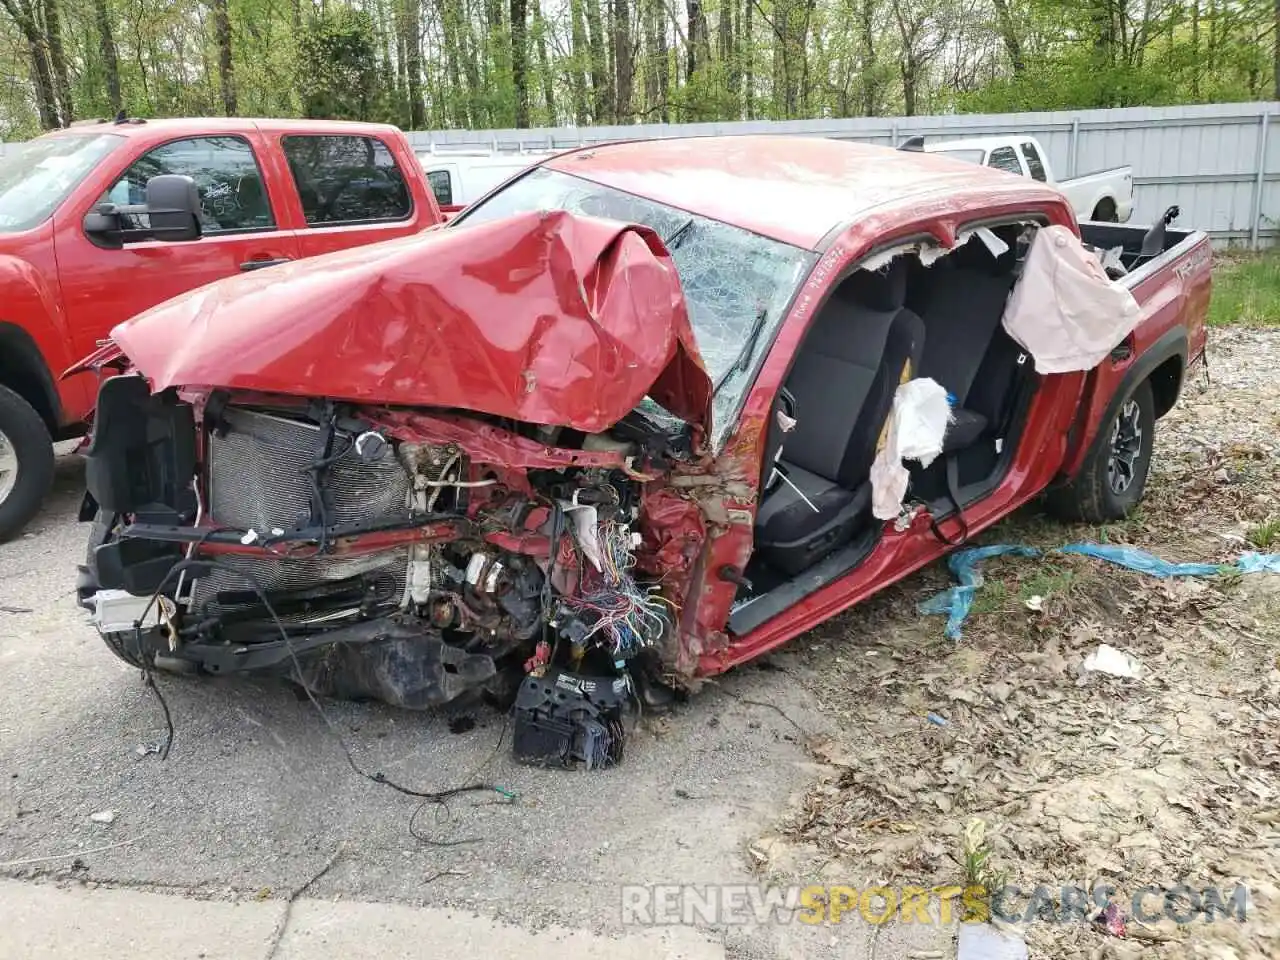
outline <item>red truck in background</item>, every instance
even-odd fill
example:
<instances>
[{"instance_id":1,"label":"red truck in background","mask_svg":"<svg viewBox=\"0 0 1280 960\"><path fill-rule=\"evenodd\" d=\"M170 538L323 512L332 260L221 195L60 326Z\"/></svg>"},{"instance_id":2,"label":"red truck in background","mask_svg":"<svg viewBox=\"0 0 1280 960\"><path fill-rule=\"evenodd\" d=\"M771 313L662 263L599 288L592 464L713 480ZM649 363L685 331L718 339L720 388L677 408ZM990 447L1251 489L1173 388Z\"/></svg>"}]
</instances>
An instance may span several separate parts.
<instances>
[{"instance_id":1,"label":"red truck in background","mask_svg":"<svg viewBox=\"0 0 1280 960\"><path fill-rule=\"evenodd\" d=\"M117 120L76 125L10 148L0 159L0 541L18 531L38 510L53 473L52 440L79 436L95 399L96 382L90 374L59 380L57 375L94 348L116 324L181 293L228 276L292 260L415 233L443 222L439 207L404 134L393 126L330 121L229 119ZM194 180L199 227L188 236L158 236L148 210L148 185L158 177L173 190L190 189L174 177Z\"/></svg>"}]
</instances>

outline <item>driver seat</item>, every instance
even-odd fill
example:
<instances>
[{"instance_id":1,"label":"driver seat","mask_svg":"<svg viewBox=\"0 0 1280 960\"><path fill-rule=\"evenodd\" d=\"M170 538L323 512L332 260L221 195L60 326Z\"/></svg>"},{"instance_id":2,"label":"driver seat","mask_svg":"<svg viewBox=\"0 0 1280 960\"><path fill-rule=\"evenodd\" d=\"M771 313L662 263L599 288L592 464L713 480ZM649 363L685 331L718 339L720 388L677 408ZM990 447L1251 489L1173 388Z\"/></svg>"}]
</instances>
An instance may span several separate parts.
<instances>
[{"instance_id":1,"label":"driver seat","mask_svg":"<svg viewBox=\"0 0 1280 960\"><path fill-rule=\"evenodd\" d=\"M756 519L755 546L768 565L795 576L850 540L867 524L871 499L870 468L898 385L915 374L924 346L924 322L904 306L907 281L905 258L898 258L882 271L858 271L841 284L822 308L801 345L785 387L795 399L796 422L775 465L781 478L763 497Z\"/></svg>"}]
</instances>

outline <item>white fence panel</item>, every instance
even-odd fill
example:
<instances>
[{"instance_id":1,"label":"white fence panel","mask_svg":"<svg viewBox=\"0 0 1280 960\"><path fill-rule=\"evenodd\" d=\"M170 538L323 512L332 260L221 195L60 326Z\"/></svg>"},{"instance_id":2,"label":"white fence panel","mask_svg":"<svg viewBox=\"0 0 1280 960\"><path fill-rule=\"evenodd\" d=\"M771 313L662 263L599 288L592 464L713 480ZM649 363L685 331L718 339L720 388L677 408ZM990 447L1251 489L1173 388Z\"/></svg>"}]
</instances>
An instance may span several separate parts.
<instances>
[{"instance_id":1,"label":"white fence panel","mask_svg":"<svg viewBox=\"0 0 1280 960\"><path fill-rule=\"evenodd\" d=\"M1134 222L1153 222L1169 205L1177 204L1183 213L1178 223L1207 230L1219 244L1270 245L1280 236L1280 144L1276 128L1280 102L1175 107L922 117L825 119L777 122L763 121L665 125L655 124L569 128L417 132L410 135L416 149L448 152L465 148L503 151L561 149L619 139L755 134L822 136L896 146L911 135L944 138L1004 133L1033 133L1042 142L1059 177L1067 178L1122 164L1132 165L1135 185Z\"/></svg>"}]
</instances>

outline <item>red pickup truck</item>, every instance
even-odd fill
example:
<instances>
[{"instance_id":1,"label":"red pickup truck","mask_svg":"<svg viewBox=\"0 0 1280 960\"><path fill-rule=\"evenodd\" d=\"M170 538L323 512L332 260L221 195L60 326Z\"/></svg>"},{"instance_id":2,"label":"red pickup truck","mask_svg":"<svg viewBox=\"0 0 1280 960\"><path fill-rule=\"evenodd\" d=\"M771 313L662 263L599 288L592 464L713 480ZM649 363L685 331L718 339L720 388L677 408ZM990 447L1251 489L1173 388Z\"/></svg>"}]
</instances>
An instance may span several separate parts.
<instances>
[{"instance_id":1,"label":"red pickup truck","mask_svg":"<svg viewBox=\"0 0 1280 960\"><path fill-rule=\"evenodd\" d=\"M76 436L93 404L95 384L87 375L59 382L56 376L94 347L118 323L173 296L217 279L270 265L413 233L442 222L439 209L405 136L392 126L303 120L181 119L151 121L123 120L82 124L9 148L0 159L0 540L15 532L36 512L52 475L51 439ZM200 229L189 244L152 232L146 204L148 183L157 175L194 179ZM98 212L107 203L118 212Z\"/></svg>"},{"instance_id":2,"label":"red pickup truck","mask_svg":"<svg viewBox=\"0 0 1280 960\"><path fill-rule=\"evenodd\" d=\"M605 763L618 743L618 713L636 692L651 705L775 647L919 568L1046 491L1059 511L1097 523L1125 516L1143 496L1159 418L1174 406L1189 366L1203 353L1210 278L1209 239L1201 232L1077 222L1068 201L1052 187L941 157L827 140L741 137L597 145L549 159L480 199L441 230L222 282L175 299L114 329L111 343L81 364L103 376L87 463L87 514L97 518L79 594L108 646L131 665L182 664L206 673L276 672L319 692L420 708L518 683L516 749L519 754ZM904 430L897 401L916 385L943 394L948 424L935 460L912 464L904 495L884 509L875 473L887 425ZM1055 250L1093 271L1074 278Z\"/></svg>"}]
</instances>

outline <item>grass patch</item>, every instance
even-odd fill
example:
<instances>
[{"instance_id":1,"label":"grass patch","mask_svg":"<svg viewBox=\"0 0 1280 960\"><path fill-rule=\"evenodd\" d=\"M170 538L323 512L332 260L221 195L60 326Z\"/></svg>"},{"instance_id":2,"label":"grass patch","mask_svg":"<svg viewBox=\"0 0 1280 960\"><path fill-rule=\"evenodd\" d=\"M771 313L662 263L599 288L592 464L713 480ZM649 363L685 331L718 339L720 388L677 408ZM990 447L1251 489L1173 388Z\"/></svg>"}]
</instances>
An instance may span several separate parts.
<instances>
[{"instance_id":1,"label":"grass patch","mask_svg":"<svg viewBox=\"0 0 1280 960\"><path fill-rule=\"evenodd\" d=\"M1261 254L1242 256L1223 256L1215 258L1211 301L1209 309L1208 322L1211 326L1280 326L1280 251L1268 251Z\"/></svg>"},{"instance_id":2,"label":"grass patch","mask_svg":"<svg viewBox=\"0 0 1280 960\"><path fill-rule=\"evenodd\" d=\"M1070 588L1076 573L1069 568L1046 563L1043 569L1037 571L1021 582L1018 597L1024 603L1036 595L1045 599L1066 594Z\"/></svg>"},{"instance_id":3,"label":"grass patch","mask_svg":"<svg viewBox=\"0 0 1280 960\"><path fill-rule=\"evenodd\" d=\"M1280 518L1271 518L1265 522L1252 526L1246 533L1246 537L1251 544L1260 549L1268 549L1280 543Z\"/></svg>"}]
</instances>

